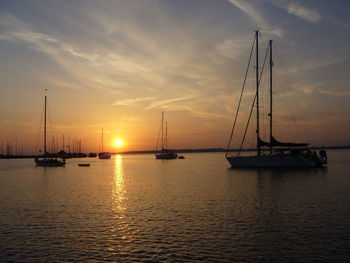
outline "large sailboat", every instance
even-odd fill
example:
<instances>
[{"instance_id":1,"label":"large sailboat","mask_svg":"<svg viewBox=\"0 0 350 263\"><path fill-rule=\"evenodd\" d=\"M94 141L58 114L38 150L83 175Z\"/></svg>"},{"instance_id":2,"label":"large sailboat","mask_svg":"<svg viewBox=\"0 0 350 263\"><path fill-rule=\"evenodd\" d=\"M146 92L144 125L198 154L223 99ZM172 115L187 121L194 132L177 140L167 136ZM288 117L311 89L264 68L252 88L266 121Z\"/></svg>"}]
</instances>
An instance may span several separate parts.
<instances>
[{"instance_id":1,"label":"large sailboat","mask_svg":"<svg viewBox=\"0 0 350 263\"><path fill-rule=\"evenodd\" d=\"M296 168L319 167L327 163L326 158L317 156L316 151L310 149L308 143L288 143L278 141L273 135L273 101L272 70L273 66L272 53L272 40L269 41L269 46L266 55L269 53L269 97L270 107L268 115L269 117L269 142L263 141L260 136L259 94L259 86L261 78L261 74L259 72L259 31L256 31L252 48L242 91L238 105L236 114L226 154L226 158L233 168L236 167L265 167ZM251 57L255 46L256 52L256 92L249 116L249 118L239 150L236 152L230 150L230 147L243 93ZM241 155L244 140L255 103L256 110L256 153L249 156L245 154Z\"/></svg>"},{"instance_id":2,"label":"large sailboat","mask_svg":"<svg viewBox=\"0 0 350 263\"><path fill-rule=\"evenodd\" d=\"M156 153L155 155L156 159L177 159L178 155L178 154L171 150L167 149L168 145L167 144L167 122L164 130L164 112L162 112L161 127L161 140L160 147L161 145L161 149L158 153L159 137L158 135L158 137L156 149Z\"/></svg>"},{"instance_id":3,"label":"large sailboat","mask_svg":"<svg viewBox=\"0 0 350 263\"><path fill-rule=\"evenodd\" d=\"M110 159L111 157L111 153L109 152L104 152L103 150L104 144L103 146L104 141L103 136L103 129L102 127L101 143L101 151L99 152L98 157L100 159Z\"/></svg>"},{"instance_id":4,"label":"large sailboat","mask_svg":"<svg viewBox=\"0 0 350 263\"><path fill-rule=\"evenodd\" d=\"M44 152L42 156L36 156L35 159L35 163L37 166L54 167L65 166L66 163L64 158L62 161L56 158L48 158L47 147L47 97L45 94L44 107L44 142L43 140L44 148Z\"/></svg>"}]
</instances>

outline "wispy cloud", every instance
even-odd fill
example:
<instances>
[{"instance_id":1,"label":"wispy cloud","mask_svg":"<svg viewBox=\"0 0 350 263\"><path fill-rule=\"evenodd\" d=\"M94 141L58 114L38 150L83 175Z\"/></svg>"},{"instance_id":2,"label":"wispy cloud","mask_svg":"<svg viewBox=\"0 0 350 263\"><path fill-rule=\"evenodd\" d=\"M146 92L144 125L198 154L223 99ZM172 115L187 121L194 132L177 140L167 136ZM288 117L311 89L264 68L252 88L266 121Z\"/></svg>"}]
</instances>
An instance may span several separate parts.
<instances>
[{"instance_id":1,"label":"wispy cloud","mask_svg":"<svg viewBox=\"0 0 350 263\"><path fill-rule=\"evenodd\" d=\"M350 94L350 90L336 90L322 89L318 89L317 91L323 94L331 95L336 96L349 96Z\"/></svg>"},{"instance_id":2,"label":"wispy cloud","mask_svg":"<svg viewBox=\"0 0 350 263\"><path fill-rule=\"evenodd\" d=\"M295 16L303 20L305 20L314 23L319 23L322 19L320 12L314 9L309 8L302 5L300 3L292 2L288 4L286 1L274 0L270 0L271 3L276 6L286 11L290 14Z\"/></svg>"},{"instance_id":3,"label":"wispy cloud","mask_svg":"<svg viewBox=\"0 0 350 263\"><path fill-rule=\"evenodd\" d=\"M294 15L302 19L309 21L313 23L319 23L321 20L321 16L319 12L306 7L302 6L299 4L292 2L294 3L290 3L286 8L288 12L289 13Z\"/></svg>"},{"instance_id":4,"label":"wispy cloud","mask_svg":"<svg viewBox=\"0 0 350 263\"><path fill-rule=\"evenodd\" d=\"M182 97L170 99L155 101L151 103L150 104L150 105L146 107L146 110L148 110L156 108L161 108L169 104L170 104L182 101L191 99L195 97L196 96L185 96L187 97Z\"/></svg>"},{"instance_id":5,"label":"wispy cloud","mask_svg":"<svg viewBox=\"0 0 350 263\"><path fill-rule=\"evenodd\" d=\"M0 25L3 29L0 35L0 40L15 42L20 42L24 43L29 44L34 48L39 51L46 53L50 55L54 55L61 52L74 57L91 61L95 60L98 55L90 53L80 51L78 47L74 47L74 45L64 42L50 35L30 30L28 25L27 25L11 15L6 14L4 15L0 15Z\"/></svg>"},{"instance_id":6,"label":"wispy cloud","mask_svg":"<svg viewBox=\"0 0 350 263\"><path fill-rule=\"evenodd\" d=\"M258 25L256 26L264 25L266 24L265 20L261 14L251 5L246 1L234 0L229 0L229 2L233 4L235 6L240 9L252 19Z\"/></svg>"},{"instance_id":7,"label":"wispy cloud","mask_svg":"<svg viewBox=\"0 0 350 263\"><path fill-rule=\"evenodd\" d=\"M348 60L346 57L342 56L335 56L331 57L324 57L311 59L299 66L290 68L289 72L301 72L314 70L325 67L335 65L344 61Z\"/></svg>"},{"instance_id":8,"label":"wispy cloud","mask_svg":"<svg viewBox=\"0 0 350 263\"><path fill-rule=\"evenodd\" d=\"M345 23L337 19L331 18L329 18L330 21L338 26L343 27L341 28L345 28L349 30L350 29L350 25L349 23Z\"/></svg>"},{"instance_id":9,"label":"wispy cloud","mask_svg":"<svg viewBox=\"0 0 350 263\"><path fill-rule=\"evenodd\" d=\"M140 98L127 99L115 101L112 105L117 106L140 106L145 102L156 99L154 98L156 97L138 97Z\"/></svg>"},{"instance_id":10,"label":"wispy cloud","mask_svg":"<svg viewBox=\"0 0 350 263\"><path fill-rule=\"evenodd\" d=\"M228 117L221 114L217 114L217 113L201 111L192 109L193 108L189 107L186 109L189 110L194 116L202 118L213 119L227 119Z\"/></svg>"},{"instance_id":11,"label":"wispy cloud","mask_svg":"<svg viewBox=\"0 0 350 263\"><path fill-rule=\"evenodd\" d=\"M236 59L243 55L243 54L246 55L247 46L250 46L252 42L252 37L248 38L249 37L244 37L239 39L225 40L217 46L217 52L221 55L229 58Z\"/></svg>"},{"instance_id":12,"label":"wispy cloud","mask_svg":"<svg viewBox=\"0 0 350 263\"><path fill-rule=\"evenodd\" d=\"M283 37L284 33L281 29L275 26L271 26L268 22L267 20L262 13L257 8L246 1L236 0L228 0L229 2L242 11L253 20L256 25L256 28L261 28L265 31L266 35L271 35L279 37Z\"/></svg>"}]
</instances>

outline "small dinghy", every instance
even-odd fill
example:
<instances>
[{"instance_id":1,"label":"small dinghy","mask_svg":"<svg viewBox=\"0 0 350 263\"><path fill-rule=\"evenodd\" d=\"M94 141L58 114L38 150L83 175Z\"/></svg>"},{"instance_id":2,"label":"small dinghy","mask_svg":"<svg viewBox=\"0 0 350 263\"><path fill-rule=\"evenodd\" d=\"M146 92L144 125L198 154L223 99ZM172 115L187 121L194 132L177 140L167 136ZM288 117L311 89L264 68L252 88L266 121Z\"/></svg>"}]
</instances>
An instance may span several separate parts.
<instances>
[{"instance_id":1,"label":"small dinghy","mask_svg":"<svg viewBox=\"0 0 350 263\"><path fill-rule=\"evenodd\" d=\"M83 167L88 167L91 165L88 163L79 163L78 166Z\"/></svg>"}]
</instances>

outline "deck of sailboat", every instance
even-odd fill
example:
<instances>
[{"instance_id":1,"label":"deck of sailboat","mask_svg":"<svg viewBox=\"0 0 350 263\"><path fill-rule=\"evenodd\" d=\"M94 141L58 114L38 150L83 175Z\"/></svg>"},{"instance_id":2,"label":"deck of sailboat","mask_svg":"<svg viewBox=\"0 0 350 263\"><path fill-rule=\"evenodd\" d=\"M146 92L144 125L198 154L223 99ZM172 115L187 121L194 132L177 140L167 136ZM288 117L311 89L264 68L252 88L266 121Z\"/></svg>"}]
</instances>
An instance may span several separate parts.
<instances>
[{"instance_id":1,"label":"deck of sailboat","mask_svg":"<svg viewBox=\"0 0 350 263\"><path fill-rule=\"evenodd\" d=\"M172 159L176 159L178 158L178 154L174 153L176 152L168 151L163 151L159 153L155 153L156 159L168 159L168 160Z\"/></svg>"},{"instance_id":2,"label":"deck of sailboat","mask_svg":"<svg viewBox=\"0 0 350 263\"><path fill-rule=\"evenodd\" d=\"M55 158L43 158L41 159L37 157L35 158L35 162L37 166L52 167L61 167L66 165L65 160L61 161Z\"/></svg>"},{"instance_id":3,"label":"deck of sailboat","mask_svg":"<svg viewBox=\"0 0 350 263\"><path fill-rule=\"evenodd\" d=\"M326 162L321 160L320 160L312 154L297 154L279 155L261 154L263 155L243 156L226 156L226 158L232 167L244 167L267 168L306 168L321 167Z\"/></svg>"}]
</instances>

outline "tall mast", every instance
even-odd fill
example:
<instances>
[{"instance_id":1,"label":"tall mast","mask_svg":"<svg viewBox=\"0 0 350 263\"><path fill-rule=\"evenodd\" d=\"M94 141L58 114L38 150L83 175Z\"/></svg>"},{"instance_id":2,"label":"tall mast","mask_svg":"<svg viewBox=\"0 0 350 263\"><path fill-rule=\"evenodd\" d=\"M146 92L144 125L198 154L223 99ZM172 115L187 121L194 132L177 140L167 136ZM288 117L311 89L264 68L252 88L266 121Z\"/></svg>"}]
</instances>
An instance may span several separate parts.
<instances>
[{"instance_id":1,"label":"tall mast","mask_svg":"<svg viewBox=\"0 0 350 263\"><path fill-rule=\"evenodd\" d=\"M164 129L163 125L164 119L164 113L162 110L162 114L161 127L161 134L162 148L162 152L164 149Z\"/></svg>"},{"instance_id":2,"label":"tall mast","mask_svg":"<svg viewBox=\"0 0 350 263\"><path fill-rule=\"evenodd\" d=\"M46 128L47 122L47 97L45 94L44 110L44 158L46 158L46 146L47 148L46 142L46 138L47 126Z\"/></svg>"},{"instance_id":3,"label":"tall mast","mask_svg":"<svg viewBox=\"0 0 350 263\"><path fill-rule=\"evenodd\" d=\"M260 126L259 125L259 59L258 46L258 42L259 30L255 31L256 37L255 35L256 43L256 100L257 98L256 105L257 123L257 128L256 132L257 136L257 155L260 155L261 151L259 142L260 138L259 133Z\"/></svg>"},{"instance_id":4,"label":"tall mast","mask_svg":"<svg viewBox=\"0 0 350 263\"><path fill-rule=\"evenodd\" d=\"M168 145L167 144L167 129L168 125L166 121L165 135L165 148L166 150Z\"/></svg>"},{"instance_id":5,"label":"tall mast","mask_svg":"<svg viewBox=\"0 0 350 263\"><path fill-rule=\"evenodd\" d=\"M62 150L65 151L65 142L64 133L62 136Z\"/></svg>"},{"instance_id":6,"label":"tall mast","mask_svg":"<svg viewBox=\"0 0 350 263\"><path fill-rule=\"evenodd\" d=\"M102 127L102 131L101 144L101 152L103 152L103 129Z\"/></svg>"},{"instance_id":7,"label":"tall mast","mask_svg":"<svg viewBox=\"0 0 350 263\"><path fill-rule=\"evenodd\" d=\"M273 101L273 94L272 96L273 90L272 92L273 88L272 71L273 64L272 55L272 40L269 41L270 55L270 111L269 115L270 119L270 152L272 152L272 148L271 144L273 136L272 129L272 125L273 117L272 113Z\"/></svg>"}]
</instances>

